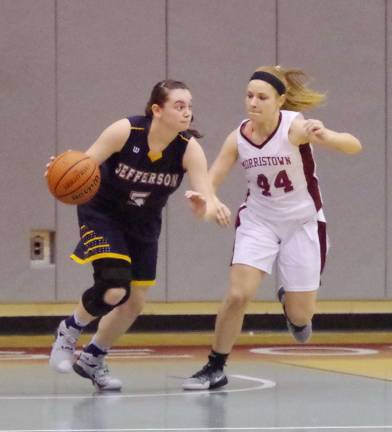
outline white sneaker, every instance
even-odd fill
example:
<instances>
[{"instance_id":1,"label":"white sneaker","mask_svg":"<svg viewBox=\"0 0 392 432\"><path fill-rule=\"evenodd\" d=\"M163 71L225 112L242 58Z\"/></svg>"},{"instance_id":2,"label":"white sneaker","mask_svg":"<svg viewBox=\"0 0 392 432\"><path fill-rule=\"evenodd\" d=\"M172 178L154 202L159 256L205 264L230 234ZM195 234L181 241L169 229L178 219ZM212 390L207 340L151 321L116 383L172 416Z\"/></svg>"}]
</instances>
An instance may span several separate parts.
<instances>
[{"instance_id":1,"label":"white sneaker","mask_svg":"<svg viewBox=\"0 0 392 432\"><path fill-rule=\"evenodd\" d=\"M78 359L73 366L73 370L82 377L90 379L96 388L101 391L120 391L123 383L118 379L111 376L108 367L104 361L105 355L95 356L93 354L87 353L82 351Z\"/></svg>"},{"instance_id":2,"label":"white sneaker","mask_svg":"<svg viewBox=\"0 0 392 432\"><path fill-rule=\"evenodd\" d=\"M50 354L49 364L51 368L60 373L69 373L72 369L73 363L75 362L74 351L75 353L76 344L81 332L77 329L72 327L67 327L64 319L60 324L57 330L57 335Z\"/></svg>"}]
</instances>

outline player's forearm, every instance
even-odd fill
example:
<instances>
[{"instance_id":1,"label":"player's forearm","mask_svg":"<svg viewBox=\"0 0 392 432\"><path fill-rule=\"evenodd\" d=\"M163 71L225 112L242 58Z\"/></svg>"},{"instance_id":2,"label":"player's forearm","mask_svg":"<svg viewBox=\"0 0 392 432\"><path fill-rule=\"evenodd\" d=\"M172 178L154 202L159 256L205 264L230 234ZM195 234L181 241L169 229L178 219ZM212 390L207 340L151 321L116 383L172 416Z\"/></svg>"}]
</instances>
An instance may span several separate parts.
<instances>
[{"instance_id":1,"label":"player's forearm","mask_svg":"<svg viewBox=\"0 0 392 432\"><path fill-rule=\"evenodd\" d=\"M318 138L314 143L319 144L329 147L347 154L354 154L358 153L362 150L362 146L360 142L357 138L352 135L348 133L340 133L332 131L327 129L322 137Z\"/></svg>"},{"instance_id":2,"label":"player's forearm","mask_svg":"<svg viewBox=\"0 0 392 432\"><path fill-rule=\"evenodd\" d=\"M225 177L225 174L216 170L215 171L213 166L209 171L208 175L211 187L213 193L216 194L219 188L223 182Z\"/></svg>"},{"instance_id":3,"label":"player's forearm","mask_svg":"<svg viewBox=\"0 0 392 432\"><path fill-rule=\"evenodd\" d=\"M215 220L217 211L217 208L214 201L211 199L209 199L208 201L207 199L206 210L202 218L203 218L203 220L208 222L213 221Z\"/></svg>"}]
</instances>

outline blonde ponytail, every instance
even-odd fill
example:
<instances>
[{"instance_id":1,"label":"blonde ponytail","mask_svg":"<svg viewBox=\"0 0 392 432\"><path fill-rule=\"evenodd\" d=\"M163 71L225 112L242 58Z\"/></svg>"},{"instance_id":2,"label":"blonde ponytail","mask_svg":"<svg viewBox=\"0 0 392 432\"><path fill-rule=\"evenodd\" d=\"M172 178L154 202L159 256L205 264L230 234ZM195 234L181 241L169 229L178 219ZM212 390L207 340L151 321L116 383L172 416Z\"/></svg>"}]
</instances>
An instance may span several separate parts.
<instances>
[{"instance_id":1,"label":"blonde ponytail","mask_svg":"<svg viewBox=\"0 0 392 432\"><path fill-rule=\"evenodd\" d=\"M301 69L285 69L280 66L266 66L256 69L256 71L264 71L272 74L282 81L286 88L286 99L281 109L285 109L295 111L307 111L320 105L326 100L326 94L315 91L306 85L309 80L308 76Z\"/></svg>"}]
</instances>

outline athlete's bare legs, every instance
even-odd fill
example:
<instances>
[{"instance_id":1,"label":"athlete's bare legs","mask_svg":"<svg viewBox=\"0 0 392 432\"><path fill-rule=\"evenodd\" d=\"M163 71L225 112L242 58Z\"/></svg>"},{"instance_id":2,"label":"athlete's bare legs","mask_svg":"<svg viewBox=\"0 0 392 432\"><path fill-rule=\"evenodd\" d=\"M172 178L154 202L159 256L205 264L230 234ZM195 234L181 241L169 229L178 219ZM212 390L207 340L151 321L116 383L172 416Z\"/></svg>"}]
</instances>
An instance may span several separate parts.
<instances>
[{"instance_id":1,"label":"athlete's bare legs","mask_svg":"<svg viewBox=\"0 0 392 432\"><path fill-rule=\"evenodd\" d=\"M244 317L248 304L255 298L256 292L260 285L264 277L265 273L251 266L240 264L233 264L230 273L230 288L224 299L217 316L215 327L213 350L220 353L229 353L232 349L233 345L240 334L242 328Z\"/></svg>"},{"instance_id":2,"label":"athlete's bare legs","mask_svg":"<svg viewBox=\"0 0 392 432\"><path fill-rule=\"evenodd\" d=\"M183 384L183 388L187 390L198 390L213 389L221 387L227 384L228 380L223 370L228 356L231 351L233 346L241 331L246 310L249 303L254 299L257 289L260 285L264 277L265 273L251 266L240 264L235 264L231 266L230 277L230 286L218 313L216 321L213 346L210 354L208 363L199 371L191 377L186 379Z\"/></svg>"},{"instance_id":3,"label":"athlete's bare legs","mask_svg":"<svg viewBox=\"0 0 392 432\"><path fill-rule=\"evenodd\" d=\"M99 323L97 332L95 336L95 340L98 345L108 348L112 346L114 342L128 330L142 311L144 306L148 290L148 287L132 286L131 295L127 302L117 307L104 317L102 317Z\"/></svg>"},{"instance_id":4,"label":"athlete's bare legs","mask_svg":"<svg viewBox=\"0 0 392 432\"><path fill-rule=\"evenodd\" d=\"M317 290L313 291L303 292L295 292L285 291L285 312L291 323L297 326L304 326L310 323L315 312L317 295Z\"/></svg>"}]
</instances>

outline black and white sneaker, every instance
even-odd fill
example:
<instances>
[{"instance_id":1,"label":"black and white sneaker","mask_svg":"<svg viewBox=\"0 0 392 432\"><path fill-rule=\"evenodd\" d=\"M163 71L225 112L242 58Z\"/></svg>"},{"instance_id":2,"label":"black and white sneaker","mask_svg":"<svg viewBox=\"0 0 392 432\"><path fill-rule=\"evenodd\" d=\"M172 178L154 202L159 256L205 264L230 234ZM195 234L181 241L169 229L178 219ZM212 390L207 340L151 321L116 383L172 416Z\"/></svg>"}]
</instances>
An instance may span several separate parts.
<instances>
[{"instance_id":1,"label":"black and white sneaker","mask_svg":"<svg viewBox=\"0 0 392 432\"><path fill-rule=\"evenodd\" d=\"M111 376L108 367L104 361L105 355L94 356L93 354L82 351L78 359L73 365L73 369L76 373L84 378L90 379L95 387L100 391L120 391L123 383L118 379Z\"/></svg>"},{"instance_id":2,"label":"black and white sneaker","mask_svg":"<svg viewBox=\"0 0 392 432\"><path fill-rule=\"evenodd\" d=\"M190 377L185 379L183 383L183 390L198 390L215 389L227 385L228 381L227 377L222 369L218 369L214 368L208 362L202 369Z\"/></svg>"},{"instance_id":3,"label":"black and white sneaker","mask_svg":"<svg viewBox=\"0 0 392 432\"><path fill-rule=\"evenodd\" d=\"M287 317L284 306L285 300L285 291L283 287L280 287L278 291L278 298L283 307L283 311L286 318L287 327L289 331L297 342L302 343L306 343L310 338L312 334L312 322L304 326L300 327L293 325Z\"/></svg>"}]
</instances>

